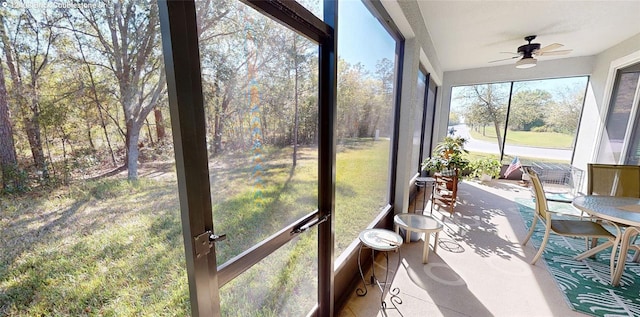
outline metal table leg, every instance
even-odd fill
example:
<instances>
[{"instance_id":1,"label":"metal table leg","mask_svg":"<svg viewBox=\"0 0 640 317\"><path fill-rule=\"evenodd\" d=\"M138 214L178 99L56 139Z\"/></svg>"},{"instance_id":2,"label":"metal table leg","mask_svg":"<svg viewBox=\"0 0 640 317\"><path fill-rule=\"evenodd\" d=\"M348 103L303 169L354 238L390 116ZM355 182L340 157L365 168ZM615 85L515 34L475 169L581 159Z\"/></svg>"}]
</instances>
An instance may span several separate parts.
<instances>
[{"instance_id":1,"label":"metal table leg","mask_svg":"<svg viewBox=\"0 0 640 317\"><path fill-rule=\"evenodd\" d=\"M402 237L392 231L384 229L375 228L373 229L367 229L362 232L359 237L362 243L360 244L358 254L358 267L363 286L356 289L357 296L365 296L368 292L367 285L377 285L381 292L380 305L382 312L386 317L387 302L385 302L385 297L387 293L387 286L389 289L389 294L391 294L390 301L394 309L398 309L396 304L402 304L402 300L397 296L400 292L399 288L395 288L391 289L391 282L389 279L389 252L398 250L398 258L396 268L397 273L401 262L400 247L402 244ZM371 249L372 270L370 278L370 283L367 283L365 279L361 261L362 251L363 246ZM375 273L375 268L376 264L375 257L375 251L383 252L386 263L385 281L380 281Z\"/></svg>"}]
</instances>

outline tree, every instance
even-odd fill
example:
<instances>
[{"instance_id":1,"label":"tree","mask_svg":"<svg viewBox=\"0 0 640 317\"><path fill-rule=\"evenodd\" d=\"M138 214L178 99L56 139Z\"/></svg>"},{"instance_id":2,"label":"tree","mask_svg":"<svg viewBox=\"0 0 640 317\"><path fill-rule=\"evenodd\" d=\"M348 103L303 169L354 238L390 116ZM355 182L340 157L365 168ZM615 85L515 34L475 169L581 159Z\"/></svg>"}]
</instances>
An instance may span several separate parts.
<instances>
[{"instance_id":1,"label":"tree","mask_svg":"<svg viewBox=\"0 0 640 317\"><path fill-rule=\"evenodd\" d=\"M17 187L20 185L17 170L17 162L15 146L14 142L12 124L9 113L8 100L8 96L5 83L3 64L0 61L0 166L2 177L2 188L5 189L11 186Z\"/></svg>"},{"instance_id":2,"label":"tree","mask_svg":"<svg viewBox=\"0 0 640 317\"><path fill-rule=\"evenodd\" d=\"M144 3L133 0L116 2L104 1L102 6L77 9L83 23L80 31L91 41L90 45L94 47L92 64L100 66L110 71L118 88L116 95L124 113L125 127L125 143L127 156L125 165L128 169L128 179L134 180L138 177L137 164L139 153L138 143L141 129L149 113L156 107L164 92L166 86L159 44L159 27L157 2Z\"/></svg>"},{"instance_id":3,"label":"tree","mask_svg":"<svg viewBox=\"0 0 640 317\"><path fill-rule=\"evenodd\" d=\"M341 59L338 62L338 82L337 101L338 107L337 116L338 138L353 138L362 136L365 125L368 126L368 122L363 121L364 108L370 98L374 95L373 91L374 87L365 81L369 75L362 64L359 63L352 65Z\"/></svg>"},{"instance_id":4,"label":"tree","mask_svg":"<svg viewBox=\"0 0 640 317\"><path fill-rule=\"evenodd\" d=\"M104 117L109 117L115 122L116 126L118 123L116 119L110 115L99 93L99 85L95 75L94 65L88 61L85 52L85 46L82 40L81 32L75 29L72 17L69 13L67 17L71 29L77 44L76 52L80 54L79 56L70 56L70 59L77 61L84 65L87 71L89 87L85 88L87 97L96 105L97 114L111 159L112 165L116 166L117 164L110 137L107 128L107 121ZM91 126L89 116L86 116L88 137L91 146L95 151L95 147L92 141L91 134Z\"/></svg>"},{"instance_id":5,"label":"tree","mask_svg":"<svg viewBox=\"0 0 640 317\"><path fill-rule=\"evenodd\" d=\"M390 117L390 112L384 110L393 104L393 94L395 75L395 63L386 57L376 62L376 69L375 73L378 77L374 78L379 81L378 85L380 88L374 95L380 98L375 99L376 105L373 111L374 115L373 122L373 130L377 129L381 130L382 134L389 136L392 134L393 124L393 117Z\"/></svg>"},{"instance_id":6,"label":"tree","mask_svg":"<svg viewBox=\"0 0 640 317\"><path fill-rule=\"evenodd\" d=\"M14 17L11 29L16 31L11 37L6 31L7 27L4 15L0 15L0 35L8 68L12 83L11 95L20 112L36 168L41 172L43 178L48 178L48 171L45 159L41 137L40 116L40 103L39 84L51 61L53 50L53 44L59 35L54 29L61 17L54 11L44 10L34 15L28 8L18 16Z\"/></svg>"},{"instance_id":7,"label":"tree","mask_svg":"<svg viewBox=\"0 0 640 317\"><path fill-rule=\"evenodd\" d=\"M449 125L456 125L460 124L460 115L459 113L452 110L449 115Z\"/></svg>"},{"instance_id":8,"label":"tree","mask_svg":"<svg viewBox=\"0 0 640 317\"><path fill-rule=\"evenodd\" d=\"M238 113L238 109L233 104L238 96L240 90L244 89L241 79L241 70L246 67L247 59L244 55L244 36L241 22L246 14L243 10L234 10L236 3L228 1L218 1L213 5L209 1L197 1L198 33L202 65L203 89L207 127L209 138L211 155L216 156L224 152L224 136L229 133L228 128L232 126L233 116ZM226 146L245 146L232 141Z\"/></svg>"},{"instance_id":9,"label":"tree","mask_svg":"<svg viewBox=\"0 0 640 317\"><path fill-rule=\"evenodd\" d=\"M309 62L312 56L312 52L310 52L311 42L304 39L299 35L293 33L289 53L291 61L291 67L293 70L293 75L292 73L294 84L293 90L294 98L294 115L293 138L293 153L292 157L293 163L293 167L295 167L297 162L297 153L299 140L300 112L300 100L303 93L303 87L302 86L306 81L301 78L302 74L307 74L311 73L309 67Z\"/></svg>"},{"instance_id":10,"label":"tree","mask_svg":"<svg viewBox=\"0 0 640 317\"><path fill-rule=\"evenodd\" d=\"M511 103L509 119L509 127L511 130L522 131L530 131L537 127L541 127L545 125L545 114L548 107L552 102L552 96L546 91L538 89L534 90L525 90L519 91L513 95Z\"/></svg>"},{"instance_id":11,"label":"tree","mask_svg":"<svg viewBox=\"0 0 640 317\"><path fill-rule=\"evenodd\" d=\"M154 115L157 141L161 144L166 137L165 126L165 124L162 109L158 106L156 106L153 111L154 111Z\"/></svg>"},{"instance_id":12,"label":"tree","mask_svg":"<svg viewBox=\"0 0 640 317\"><path fill-rule=\"evenodd\" d=\"M508 92L503 91L497 84L486 84L482 85L475 85L464 88L459 97L468 106L465 115L465 122L470 125L476 124L482 126L489 124L493 124L499 149L502 154L503 148L502 134L500 126L505 120L506 108L506 101L508 97Z\"/></svg>"},{"instance_id":13,"label":"tree","mask_svg":"<svg viewBox=\"0 0 640 317\"><path fill-rule=\"evenodd\" d=\"M580 115L582 110L584 98L584 87L568 87L558 93L558 100L549 104L546 112L545 120L546 124L552 131L562 133L575 134L580 120Z\"/></svg>"}]
</instances>

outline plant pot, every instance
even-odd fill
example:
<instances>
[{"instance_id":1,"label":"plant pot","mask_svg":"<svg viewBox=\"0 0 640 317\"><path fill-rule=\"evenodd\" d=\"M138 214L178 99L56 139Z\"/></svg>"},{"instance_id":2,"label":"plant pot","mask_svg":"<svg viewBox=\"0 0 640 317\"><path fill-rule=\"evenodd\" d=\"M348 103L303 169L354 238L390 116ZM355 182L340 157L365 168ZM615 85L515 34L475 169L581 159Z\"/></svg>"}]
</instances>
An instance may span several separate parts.
<instances>
[{"instance_id":1,"label":"plant pot","mask_svg":"<svg viewBox=\"0 0 640 317\"><path fill-rule=\"evenodd\" d=\"M491 175L483 174L479 177L480 181L485 182L490 181L492 180L492 176Z\"/></svg>"}]
</instances>

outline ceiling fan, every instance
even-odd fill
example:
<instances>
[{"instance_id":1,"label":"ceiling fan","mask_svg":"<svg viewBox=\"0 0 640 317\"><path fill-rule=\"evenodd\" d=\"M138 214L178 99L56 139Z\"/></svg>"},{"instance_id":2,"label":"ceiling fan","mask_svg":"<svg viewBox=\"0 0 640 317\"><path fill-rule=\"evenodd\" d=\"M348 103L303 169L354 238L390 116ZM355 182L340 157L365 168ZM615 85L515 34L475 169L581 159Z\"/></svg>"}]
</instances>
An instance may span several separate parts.
<instances>
[{"instance_id":1,"label":"ceiling fan","mask_svg":"<svg viewBox=\"0 0 640 317\"><path fill-rule=\"evenodd\" d=\"M502 52L516 55L516 56L509 58L490 61L489 63L497 62L520 58L516 63L516 68L530 68L536 66L538 60L534 57L542 56L561 55L569 54L572 50L571 49L561 50L555 50L564 46L558 43L554 43L541 48L540 43L531 43L536 37L536 35L530 35L523 38L529 43L518 47L517 52L518 53Z\"/></svg>"}]
</instances>

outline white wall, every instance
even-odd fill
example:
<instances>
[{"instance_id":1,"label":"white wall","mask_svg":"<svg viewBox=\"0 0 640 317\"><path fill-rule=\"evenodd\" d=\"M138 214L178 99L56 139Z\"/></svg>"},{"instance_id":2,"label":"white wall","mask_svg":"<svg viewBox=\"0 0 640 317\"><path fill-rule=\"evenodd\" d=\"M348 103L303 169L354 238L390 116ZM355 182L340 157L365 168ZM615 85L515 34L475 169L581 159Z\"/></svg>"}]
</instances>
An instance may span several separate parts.
<instances>
[{"instance_id":1,"label":"white wall","mask_svg":"<svg viewBox=\"0 0 640 317\"><path fill-rule=\"evenodd\" d=\"M411 154L412 152L415 110L414 106L417 87L419 47L413 38L405 40L404 58L401 93L402 95L400 107L401 107L399 122L400 128L398 138L398 153L407 153L397 155L396 174L395 187L396 185L396 195L394 201L394 210L396 213L407 212L409 204L409 195L414 175L415 167L411 165Z\"/></svg>"}]
</instances>

